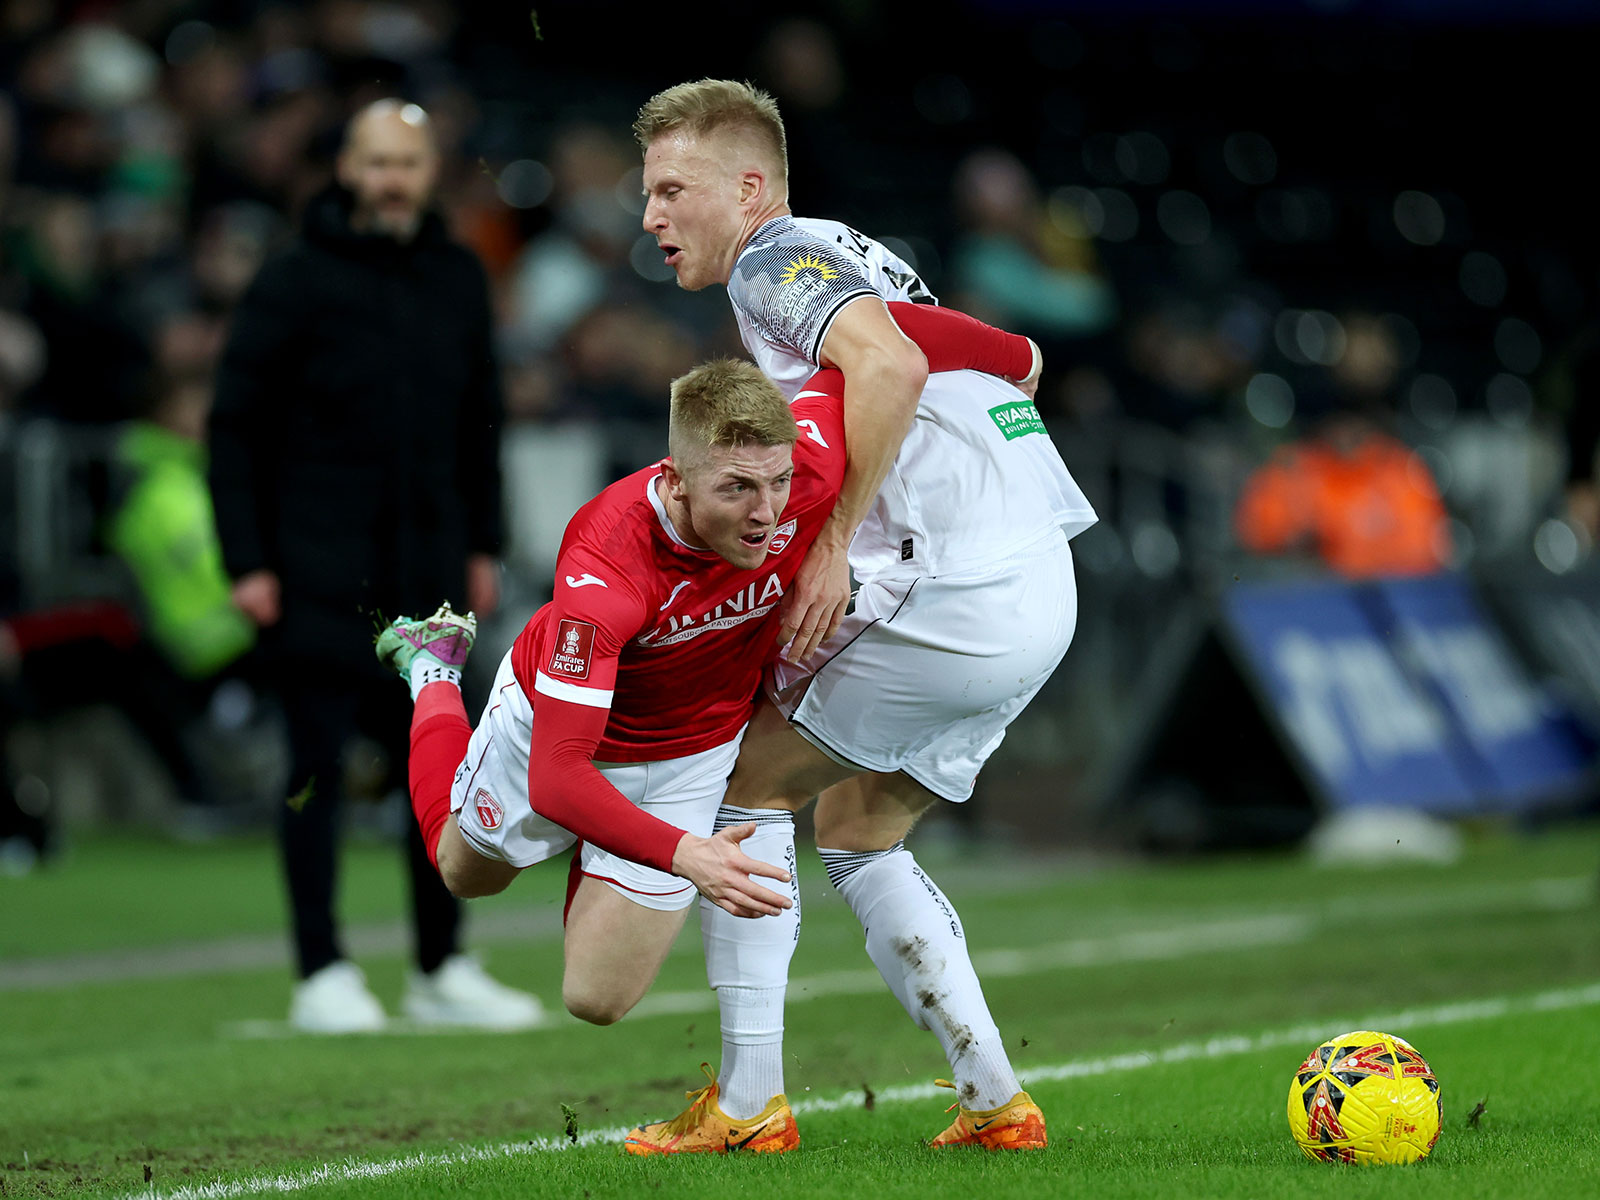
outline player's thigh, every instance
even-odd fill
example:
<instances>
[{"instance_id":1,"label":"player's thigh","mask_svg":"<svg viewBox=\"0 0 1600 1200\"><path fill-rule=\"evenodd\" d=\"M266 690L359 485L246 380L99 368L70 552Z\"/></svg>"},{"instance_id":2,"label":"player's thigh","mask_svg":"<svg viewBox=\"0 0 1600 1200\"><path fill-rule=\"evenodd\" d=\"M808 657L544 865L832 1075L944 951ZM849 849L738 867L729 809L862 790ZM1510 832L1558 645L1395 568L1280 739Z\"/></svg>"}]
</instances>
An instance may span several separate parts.
<instances>
[{"instance_id":1,"label":"player's thigh","mask_svg":"<svg viewBox=\"0 0 1600 1200\"><path fill-rule=\"evenodd\" d=\"M918 819L940 797L904 773L872 773L857 776L828 788L819 796L814 816L817 845L822 848L860 852L888 849L907 836Z\"/></svg>"},{"instance_id":2,"label":"player's thigh","mask_svg":"<svg viewBox=\"0 0 1600 1200\"><path fill-rule=\"evenodd\" d=\"M784 808L796 812L823 790L857 773L858 767L842 764L806 739L771 702L763 702L748 726L735 769L728 782L723 803L744 808Z\"/></svg>"},{"instance_id":3,"label":"player's thigh","mask_svg":"<svg viewBox=\"0 0 1600 1200\"><path fill-rule=\"evenodd\" d=\"M627 898L597 878L585 877L579 884L568 913L565 935L564 1003L575 1016L599 1024L610 1024L629 1011L648 990L687 917L689 906L665 910L647 907Z\"/></svg>"},{"instance_id":4,"label":"player's thigh","mask_svg":"<svg viewBox=\"0 0 1600 1200\"><path fill-rule=\"evenodd\" d=\"M1032 552L995 570L954 576L868 581L858 593L856 609L822 651L804 692L795 700L795 680L777 690L777 702L795 728L837 760L882 773L903 771L943 798L959 801L970 795L975 769L1000 741L1006 725L1049 676L1065 652L1076 624L1076 593L1067 541L1057 531Z\"/></svg>"},{"instance_id":5,"label":"player's thigh","mask_svg":"<svg viewBox=\"0 0 1600 1200\"><path fill-rule=\"evenodd\" d=\"M523 869L500 859L487 857L472 846L461 834L457 817L453 814L447 820L441 831L437 849L437 865L441 877L452 894L463 899L492 895L503 891Z\"/></svg>"},{"instance_id":6,"label":"player's thigh","mask_svg":"<svg viewBox=\"0 0 1600 1200\"><path fill-rule=\"evenodd\" d=\"M503 658L489 702L472 733L463 759L452 781L450 805L453 821L465 848L449 847L452 858L476 872L475 860L463 857L466 852L516 870L542 862L570 848L577 839L574 834L537 813L529 797L528 762L532 723L531 707L513 673L509 653ZM446 845L442 839L440 867L443 873ZM464 850L458 861L457 849Z\"/></svg>"}]
</instances>

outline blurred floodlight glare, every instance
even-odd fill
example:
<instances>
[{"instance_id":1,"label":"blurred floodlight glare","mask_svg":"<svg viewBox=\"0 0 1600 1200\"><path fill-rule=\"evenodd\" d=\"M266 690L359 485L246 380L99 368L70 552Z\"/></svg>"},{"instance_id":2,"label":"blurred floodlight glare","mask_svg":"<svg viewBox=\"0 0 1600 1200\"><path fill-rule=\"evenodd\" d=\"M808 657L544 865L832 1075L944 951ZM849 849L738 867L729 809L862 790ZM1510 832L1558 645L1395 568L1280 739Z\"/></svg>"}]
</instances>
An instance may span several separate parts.
<instances>
[{"instance_id":1,"label":"blurred floodlight glare","mask_svg":"<svg viewBox=\"0 0 1600 1200\"><path fill-rule=\"evenodd\" d=\"M1557 574L1564 574L1573 570L1578 564L1582 556L1582 545L1575 531L1564 521L1552 518L1541 523L1534 535L1533 546L1537 559L1547 570Z\"/></svg>"},{"instance_id":2,"label":"blurred floodlight glare","mask_svg":"<svg viewBox=\"0 0 1600 1200\"><path fill-rule=\"evenodd\" d=\"M1256 186L1265 185L1275 178L1277 171L1277 155L1272 143L1261 133L1242 131L1228 135L1223 144L1224 163L1231 174L1241 182Z\"/></svg>"},{"instance_id":3,"label":"blurred floodlight glare","mask_svg":"<svg viewBox=\"0 0 1600 1200\"><path fill-rule=\"evenodd\" d=\"M1445 235L1445 213L1438 200L1423 191L1407 190L1397 196L1393 205L1393 219L1398 230L1405 239L1417 245L1430 246L1438 244Z\"/></svg>"},{"instance_id":4,"label":"blurred floodlight glare","mask_svg":"<svg viewBox=\"0 0 1600 1200\"><path fill-rule=\"evenodd\" d=\"M1497 357L1508 370L1521 374L1528 374L1537 369L1542 357L1542 344L1538 334L1529 323L1516 318L1505 318L1497 326L1494 337L1494 347Z\"/></svg>"},{"instance_id":5,"label":"blurred floodlight glare","mask_svg":"<svg viewBox=\"0 0 1600 1200\"><path fill-rule=\"evenodd\" d=\"M1527 426L1533 416L1534 400L1532 390L1525 380L1516 375L1505 373L1500 373L1491 378L1485 387L1486 406L1492 418L1507 429L1521 429Z\"/></svg>"},{"instance_id":6,"label":"blurred floodlight glare","mask_svg":"<svg viewBox=\"0 0 1600 1200\"><path fill-rule=\"evenodd\" d=\"M539 206L550 196L553 184L551 172L544 164L532 159L519 159L508 164L501 172L497 181L497 193L502 201L511 207L519 209L531 209Z\"/></svg>"},{"instance_id":7,"label":"blurred floodlight glare","mask_svg":"<svg viewBox=\"0 0 1600 1200\"><path fill-rule=\"evenodd\" d=\"M1122 539L1113 525L1107 521L1101 521L1074 541L1073 553L1075 564L1080 564L1089 572L1102 575L1110 573L1120 567L1126 555Z\"/></svg>"},{"instance_id":8,"label":"blurred floodlight glare","mask_svg":"<svg viewBox=\"0 0 1600 1200\"><path fill-rule=\"evenodd\" d=\"M216 42L215 28L207 22L198 20L186 20L174 27L164 43L164 56L168 64L175 66L183 65L211 48Z\"/></svg>"},{"instance_id":9,"label":"blurred floodlight glare","mask_svg":"<svg viewBox=\"0 0 1600 1200\"><path fill-rule=\"evenodd\" d=\"M1334 232L1334 206L1325 192L1311 187L1289 189L1273 189L1259 194L1255 207L1257 224L1271 240L1288 243L1323 240Z\"/></svg>"},{"instance_id":10,"label":"blurred floodlight glare","mask_svg":"<svg viewBox=\"0 0 1600 1200\"><path fill-rule=\"evenodd\" d=\"M1418 376L1412 383L1408 392L1407 401L1412 414L1422 425L1434 430L1444 430L1456 414L1458 403L1455 389L1447 379L1436 374L1426 373Z\"/></svg>"},{"instance_id":11,"label":"blurred floodlight glare","mask_svg":"<svg viewBox=\"0 0 1600 1200\"><path fill-rule=\"evenodd\" d=\"M1157 201L1157 223L1165 234L1176 244L1187 246L1201 245L1210 238L1212 225L1209 209L1199 196L1189 191L1175 190L1164 193Z\"/></svg>"},{"instance_id":12,"label":"blurred floodlight glare","mask_svg":"<svg viewBox=\"0 0 1600 1200\"><path fill-rule=\"evenodd\" d=\"M1122 168L1118 154L1118 137L1108 133L1097 133L1084 140L1081 150L1082 161L1085 171L1097 182L1104 184L1115 184L1127 181L1129 177Z\"/></svg>"},{"instance_id":13,"label":"blurred floodlight glare","mask_svg":"<svg viewBox=\"0 0 1600 1200\"><path fill-rule=\"evenodd\" d=\"M1397 366L1401 369L1408 369L1415 366L1420 354L1421 344L1420 335L1414 323L1404 316L1396 313L1386 313L1380 319L1381 323L1394 340L1397 357Z\"/></svg>"},{"instance_id":14,"label":"blurred floodlight glare","mask_svg":"<svg viewBox=\"0 0 1600 1200\"><path fill-rule=\"evenodd\" d=\"M1463 257L1459 272L1459 285L1464 295L1475 304L1488 308L1497 307L1504 300L1507 288L1507 276L1504 267L1493 255L1480 251L1471 251Z\"/></svg>"},{"instance_id":15,"label":"blurred floodlight glare","mask_svg":"<svg viewBox=\"0 0 1600 1200\"><path fill-rule=\"evenodd\" d=\"M1089 189L1075 185L1058 188L1052 194L1050 208L1058 228L1064 228L1064 221L1054 216L1058 210L1064 209L1074 213L1086 231L1093 237L1101 236L1105 222L1105 209L1098 196Z\"/></svg>"},{"instance_id":16,"label":"blurred floodlight glare","mask_svg":"<svg viewBox=\"0 0 1600 1200\"><path fill-rule=\"evenodd\" d=\"M1130 540L1129 551L1135 565L1147 577L1161 579L1171 576L1181 562L1181 548L1172 530L1162 522L1147 519L1138 524Z\"/></svg>"},{"instance_id":17,"label":"blurred floodlight glare","mask_svg":"<svg viewBox=\"0 0 1600 1200\"><path fill-rule=\"evenodd\" d=\"M1245 406L1252 418L1265 427L1272 429L1281 429L1287 426L1295 412L1295 396L1292 386L1280 376L1272 373L1259 373L1251 378L1245 388Z\"/></svg>"},{"instance_id":18,"label":"blurred floodlight glare","mask_svg":"<svg viewBox=\"0 0 1600 1200\"><path fill-rule=\"evenodd\" d=\"M1441 495L1448 493L1454 483L1454 466L1448 455L1439 447L1429 444L1424 444L1417 447L1413 469L1424 473L1425 477L1414 480L1414 484L1425 488L1431 483L1436 486Z\"/></svg>"},{"instance_id":19,"label":"blurred floodlight glare","mask_svg":"<svg viewBox=\"0 0 1600 1200\"><path fill-rule=\"evenodd\" d=\"M615 190L617 201L623 208L634 215L642 217L645 205L645 198L643 193L642 166L629 169L618 180Z\"/></svg>"},{"instance_id":20,"label":"blurred floodlight glare","mask_svg":"<svg viewBox=\"0 0 1600 1200\"><path fill-rule=\"evenodd\" d=\"M1297 326L1303 310L1292 308L1286 308L1279 312L1273 323L1273 336L1276 347L1283 356L1298 365L1308 365L1310 361L1300 347L1297 335Z\"/></svg>"},{"instance_id":21,"label":"blurred floodlight glare","mask_svg":"<svg viewBox=\"0 0 1600 1200\"><path fill-rule=\"evenodd\" d=\"M638 275L652 282L666 282L674 277L674 270L664 262L664 258L653 236L649 234L642 234L633 243L629 256L630 264Z\"/></svg>"},{"instance_id":22,"label":"blurred floodlight glare","mask_svg":"<svg viewBox=\"0 0 1600 1200\"><path fill-rule=\"evenodd\" d=\"M1126 192L1115 188L1100 188L1094 190L1094 195L1100 205L1103 214L1102 225L1099 236L1109 242L1122 242L1130 240L1137 234L1139 227L1139 215L1137 205Z\"/></svg>"},{"instance_id":23,"label":"blurred floodlight glare","mask_svg":"<svg viewBox=\"0 0 1600 1200\"><path fill-rule=\"evenodd\" d=\"M1299 314L1294 327L1294 339L1300 353L1307 361L1325 366L1331 366L1342 360L1347 344L1347 336L1341 322L1330 313L1319 310L1309 310Z\"/></svg>"},{"instance_id":24,"label":"blurred floodlight glare","mask_svg":"<svg viewBox=\"0 0 1600 1200\"><path fill-rule=\"evenodd\" d=\"M1136 183L1154 186L1166 182L1170 171L1170 153L1162 140L1150 132L1133 132L1117 139L1114 154L1116 164L1126 178Z\"/></svg>"}]
</instances>

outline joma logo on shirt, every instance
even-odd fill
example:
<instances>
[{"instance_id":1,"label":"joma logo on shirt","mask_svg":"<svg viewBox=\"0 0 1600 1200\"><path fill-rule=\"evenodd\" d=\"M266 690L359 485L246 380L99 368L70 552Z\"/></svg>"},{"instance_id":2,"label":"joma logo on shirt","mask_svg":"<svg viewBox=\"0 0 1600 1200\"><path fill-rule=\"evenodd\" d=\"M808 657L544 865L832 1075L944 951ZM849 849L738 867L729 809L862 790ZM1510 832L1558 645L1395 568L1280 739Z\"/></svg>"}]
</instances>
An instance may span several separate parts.
<instances>
[{"instance_id":1,"label":"joma logo on shirt","mask_svg":"<svg viewBox=\"0 0 1600 1200\"><path fill-rule=\"evenodd\" d=\"M763 616L771 611L776 600L782 597L783 589L776 573L771 573L762 580L754 581L701 615L669 615L667 623L636 639L640 646L660 646L678 643L715 630L726 629Z\"/></svg>"}]
</instances>

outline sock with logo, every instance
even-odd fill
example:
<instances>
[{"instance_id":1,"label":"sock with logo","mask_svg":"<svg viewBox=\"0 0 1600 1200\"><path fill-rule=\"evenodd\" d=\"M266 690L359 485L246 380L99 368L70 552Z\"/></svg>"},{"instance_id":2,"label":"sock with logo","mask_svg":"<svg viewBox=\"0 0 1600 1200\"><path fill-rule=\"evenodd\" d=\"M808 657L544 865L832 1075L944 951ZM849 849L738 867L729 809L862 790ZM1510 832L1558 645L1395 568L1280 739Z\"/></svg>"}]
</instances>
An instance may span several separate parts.
<instances>
[{"instance_id":1,"label":"sock with logo","mask_svg":"<svg viewBox=\"0 0 1600 1200\"><path fill-rule=\"evenodd\" d=\"M848 902L864 928L868 953L889 987L919 1028L934 1031L945 1051L963 1108L982 1111L1002 1105L1020 1090L970 959L960 920L953 906L901 842L887 850L858 852L818 848L832 884Z\"/></svg>"},{"instance_id":2,"label":"sock with logo","mask_svg":"<svg viewBox=\"0 0 1600 1200\"><path fill-rule=\"evenodd\" d=\"M740 845L749 857L784 867L792 878L787 886L769 878L756 878L757 883L790 896L794 906L773 917L745 918L733 916L702 897L700 907L708 980L717 995L721 1022L723 1055L718 1079L719 1105L726 1114L737 1119L757 1115L784 1087L782 1053L784 1000L789 969L800 927L800 896L796 877L793 815L785 810L739 808L723 804L715 817L715 830L755 821L758 829Z\"/></svg>"}]
</instances>

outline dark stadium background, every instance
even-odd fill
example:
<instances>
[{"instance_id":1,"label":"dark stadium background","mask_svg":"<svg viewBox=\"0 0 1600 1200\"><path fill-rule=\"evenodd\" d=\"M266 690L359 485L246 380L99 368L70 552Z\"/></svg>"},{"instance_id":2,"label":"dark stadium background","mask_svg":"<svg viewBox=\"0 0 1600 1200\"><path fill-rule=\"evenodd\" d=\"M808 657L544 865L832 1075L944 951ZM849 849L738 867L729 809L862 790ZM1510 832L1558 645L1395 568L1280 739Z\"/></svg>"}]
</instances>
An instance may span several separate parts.
<instances>
[{"instance_id":1,"label":"dark stadium background","mask_svg":"<svg viewBox=\"0 0 1600 1200\"><path fill-rule=\"evenodd\" d=\"M1281 315L1374 313L1396 331L1402 362L1389 396L1395 428L1434 468L1454 521L1455 565L1483 586L1536 675L1556 670L1517 619L1522 594L1557 585L1595 605L1586 545L1563 524L1568 429L1595 398L1574 387L1600 317L1592 97L1600 15L1578 0L1028 3L830 3L789 10L733 4L182 3L177 0L90 4L13 0L1 5L0 306L8 352L0 380L0 615L93 600L139 603L99 532L116 492L113 440L162 386L202 385L228 291L194 279L220 228L260 254L284 238L296 207L324 176L352 105L396 93L431 107L454 154L440 197L447 216L486 256L501 293L511 434L521 446L584 446L603 475L647 458L661 445L663 384L687 361L738 347L721 293L687 297L655 278L627 211L628 125L639 103L662 86L707 74L747 78L777 91L789 123L796 211L842 219L904 248L947 302L963 299L951 262L965 226L954 183L972 152L997 147L1020 161L1116 297L1117 319L1078 332L1040 331L1050 375L1039 405L1103 522L1080 541L1080 640L950 831L1087 839L1121 803L1161 684L1195 668L1168 634L1210 622L1217 591L1235 576L1315 571L1309 562L1253 564L1235 546L1229 514L1244 474L1320 409L1320 373ZM551 166L580 125L623 142L587 151L589 164L620 154L614 211L585 210L583 229L610 243L601 297L553 342L517 319L514 279L524 253L573 219ZM14 711L31 804L92 825L130 816L107 777L62 770L60 724L126 744L126 722L100 704L88 718L58 706ZM246 825L272 803L275 757L232 729L191 729L231 819ZM549 533L513 528L506 614L487 632L482 668L543 596ZM1249 380L1266 372L1290 383L1298 408L1265 421L1247 400ZM514 471L515 513L560 526L545 478ZM123 31L121 42L81 60L61 51L91 23ZM55 294L39 244L78 261L80 285ZM221 91L207 91L194 65L224 51L231 64ZM105 69L100 101L86 101L67 61ZM157 768L139 817L171 820ZM1595 679L1575 672L1563 682L1579 708L1595 703ZM1229 842L1229 832L1195 825L1171 843ZM134 99L104 100L143 69L149 78ZM1247 839L1295 828L1266 818L1238 834ZM1152 357L1180 343L1197 359ZM154 107L157 130L129 115ZM1285 776L1284 804L1304 801Z\"/></svg>"}]
</instances>

